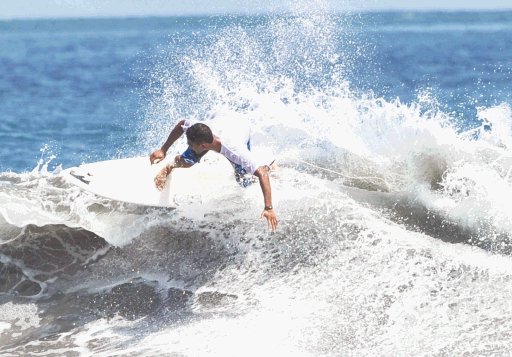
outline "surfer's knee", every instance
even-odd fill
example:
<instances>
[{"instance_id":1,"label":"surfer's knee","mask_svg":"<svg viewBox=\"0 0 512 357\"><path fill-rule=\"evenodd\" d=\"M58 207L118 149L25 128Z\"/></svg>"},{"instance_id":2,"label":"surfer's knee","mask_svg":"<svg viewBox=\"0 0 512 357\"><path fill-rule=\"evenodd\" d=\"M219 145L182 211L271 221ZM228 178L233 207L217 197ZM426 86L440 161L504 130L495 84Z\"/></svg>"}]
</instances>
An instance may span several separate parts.
<instances>
[{"instance_id":1,"label":"surfer's knee","mask_svg":"<svg viewBox=\"0 0 512 357\"><path fill-rule=\"evenodd\" d=\"M177 155L174 160L174 166L180 168L188 168L192 166L193 166L194 163L186 162L188 161L184 159L182 155Z\"/></svg>"}]
</instances>

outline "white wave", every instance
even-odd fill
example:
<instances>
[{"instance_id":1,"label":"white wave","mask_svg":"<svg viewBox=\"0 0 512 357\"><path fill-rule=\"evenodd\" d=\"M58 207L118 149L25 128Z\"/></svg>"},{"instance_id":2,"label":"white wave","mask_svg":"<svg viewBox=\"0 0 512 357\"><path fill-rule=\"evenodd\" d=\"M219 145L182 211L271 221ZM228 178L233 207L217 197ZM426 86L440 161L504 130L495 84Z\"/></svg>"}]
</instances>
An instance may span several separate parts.
<instances>
[{"instance_id":1,"label":"white wave","mask_svg":"<svg viewBox=\"0 0 512 357\"><path fill-rule=\"evenodd\" d=\"M307 191L294 192L293 182L298 173L310 175L310 179L319 179L361 188L406 194L417 203L442 214L447 218L478 231L480 235L512 234L510 207L507 197L512 193L510 178L512 162L508 147L512 143L510 107L506 104L480 110L482 127L461 133L451 124L453 118L439 110L429 96L420 97L416 103L404 104L370 96L357 97L345 87L326 93L293 93L291 88L283 86L276 92L260 93L247 85L241 95L251 99L250 110L237 112L237 116L251 121L255 129L254 146L273 148L281 166L296 169L297 173L284 170L273 179L276 208L292 199L289 191L299 196L307 195ZM218 212L219 201L226 209L234 209L241 204L255 215L262 201L258 186L246 191L227 190L214 195L183 197L181 206L175 211L142 208L101 199L64 183L59 177L60 167L53 172L47 170L49 160L42 160L34 171L22 174L4 173L1 180L0 212L8 223L21 227L27 225L64 224L75 227L82 227L101 236L113 245L123 245L154 225L168 224L182 218L199 221ZM203 170L227 170L227 165L218 168L206 159ZM233 111L231 106L225 105L222 110Z\"/></svg>"}]
</instances>

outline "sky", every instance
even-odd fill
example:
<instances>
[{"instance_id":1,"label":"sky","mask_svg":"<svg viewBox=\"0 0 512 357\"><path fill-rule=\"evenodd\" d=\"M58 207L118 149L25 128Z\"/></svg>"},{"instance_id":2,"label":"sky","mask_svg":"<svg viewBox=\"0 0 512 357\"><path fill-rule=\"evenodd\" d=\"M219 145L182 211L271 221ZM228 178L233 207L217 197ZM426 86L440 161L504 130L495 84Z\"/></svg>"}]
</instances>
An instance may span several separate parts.
<instances>
[{"instance_id":1,"label":"sky","mask_svg":"<svg viewBox=\"0 0 512 357\"><path fill-rule=\"evenodd\" d=\"M157 16L230 13L253 13L280 12L298 6L305 8L320 6L336 10L456 10L460 9L469 10L481 10L512 9L512 0L369 0L212 0L0 0L0 19L37 18L88 17L137 16Z\"/></svg>"}]
</instances>

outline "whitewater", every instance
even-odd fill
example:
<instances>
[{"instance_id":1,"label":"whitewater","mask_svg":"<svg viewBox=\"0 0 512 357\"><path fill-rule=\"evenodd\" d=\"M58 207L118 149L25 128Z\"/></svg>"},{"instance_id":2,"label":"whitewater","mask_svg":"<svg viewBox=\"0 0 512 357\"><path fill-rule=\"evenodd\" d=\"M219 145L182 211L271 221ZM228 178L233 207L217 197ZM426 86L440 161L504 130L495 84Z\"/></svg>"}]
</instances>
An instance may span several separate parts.
<instances>
[{"instance_id":1,"label":"whitewater","mask_svg":"<svg viewBox=\"0 0 512 357\"><path fill-rule=\"evenodd\" d=\"M234 183L201 187L176 197L177 208L143 207L97 197L65 182L61 170L73 165L72 157L54 148L55 142L42 146L32 170L15 170L4 153L0 181L0 350L3 356L39 355L97 356L506 356L510 354L512 319L512 212L512 110L506 86L498 91L505 99L487 103L466 100L464 113L448 109L439 93L426 83L405 98L358 86L355 79L377 72L378 66L363 74L358 66L374 55L369 38L361 40L358 14L336 15L323 8L312 11L296 6L288 15L205 19L206 26L189 19L191 34L179 32L165 38L137 76L144 77L144 86L135 89L139 113L117 129L123 141L107 136L106 158L147 155L162 143L179 117L200 119L212 111L222 111L252 123L255 147L271 148L280 167L271 176L273 203L279 219L279 230L273 235L260 217L262 197L258 184L243 190ZM375 24L370 33L427 33L492 31L508 38L512 29L508 20L493 29L453 16L432 24ZM197 170L229 172L229 164L220 157L208 154ZM87 131L88 136L111 126L101 122ZM5 116L2 128L7 138L14 125ZM68 29L65 41L88 31ZM171 149L178 153L186 146L183 139ZM131 32L107 32L118 40ZM511 74L500 67L502 77ZM21 133L15 143L24 143Z\"/></svg>"}]
</instances>

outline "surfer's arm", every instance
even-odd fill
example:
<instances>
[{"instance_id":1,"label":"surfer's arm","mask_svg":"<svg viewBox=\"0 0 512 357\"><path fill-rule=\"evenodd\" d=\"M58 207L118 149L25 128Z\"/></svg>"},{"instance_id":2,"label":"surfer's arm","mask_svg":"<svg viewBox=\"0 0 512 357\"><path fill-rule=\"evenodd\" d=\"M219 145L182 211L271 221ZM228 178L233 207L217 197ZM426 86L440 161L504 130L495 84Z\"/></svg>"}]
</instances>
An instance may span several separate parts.
<instances>
[{"instance_id":1,"label":"surfer's arm","mask_svg":"<svg viewBox=\"0 0 512 357\"><path fill-rule=\"evenodd\" d=\"M260 166L254 173L259 179L260 186L263 194L265 207L261 215L261 217L266 219L273 233L277 228L278 223L276 215L273 209L272 202L271 188L269 176L269 171L267 166Z\"/></svg>"},{"instance_id":2,"label":"surfer's arm","mask_svg":"<svg viewBox=\"0 0 512 357\"><path fill-rule=\"evenodd\" d=\"M176 140L178 140L184 132L183 125L185 124L185 120L180 120L172 130L167 139L160 149L153 152L150 157L151 164L157 163L164 159L168 150Z\"/></svg>"},{"instance_id":3,"label":"surfer's arm","mask_svg":"<svg viewBox=\"0 0 512 357\"><path fill-rule=\"evenodd\" d=\"M185 120L180 120L173 129L169 135L166 141L161 148L161 150L166 154L168 150L176 140L178 140L184 132L183 126L185 122Z\"/></svg>"}]
</instances>

